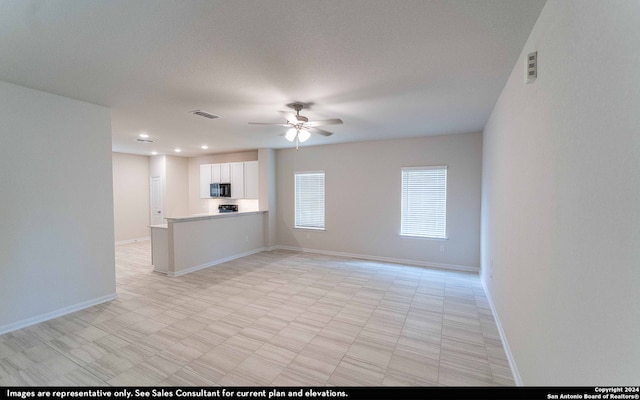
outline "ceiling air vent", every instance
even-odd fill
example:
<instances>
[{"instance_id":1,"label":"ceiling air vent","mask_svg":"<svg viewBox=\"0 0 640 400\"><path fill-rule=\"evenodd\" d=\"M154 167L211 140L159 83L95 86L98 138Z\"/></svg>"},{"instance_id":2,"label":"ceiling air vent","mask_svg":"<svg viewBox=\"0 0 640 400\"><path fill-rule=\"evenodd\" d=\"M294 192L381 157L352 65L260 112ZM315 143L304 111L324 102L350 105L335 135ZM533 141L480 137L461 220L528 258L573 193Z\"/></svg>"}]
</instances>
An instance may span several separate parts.
<instances>
[{"instance_id":1,"label":"ceiling air vent","mask_svg":"<svg viewBox=\"0 0 640 400\"><path fill-rule=\"evenodd\" d=\"M220 118L220 116L204 111L200 110L192 110L194 111L190 111L190 113L210 119L213 119Z\"/></svg>"},{"instance_id":2,"label":"ceiling air vent","mask_svg":"<svg viewBox=\"0 0 640 400\"><path fill-rule=\"evenodd\" d=\"M154 141L150 139L139 138L135 139L139 142L148 143L153 143Z\"/></svg>"}]
</instances>

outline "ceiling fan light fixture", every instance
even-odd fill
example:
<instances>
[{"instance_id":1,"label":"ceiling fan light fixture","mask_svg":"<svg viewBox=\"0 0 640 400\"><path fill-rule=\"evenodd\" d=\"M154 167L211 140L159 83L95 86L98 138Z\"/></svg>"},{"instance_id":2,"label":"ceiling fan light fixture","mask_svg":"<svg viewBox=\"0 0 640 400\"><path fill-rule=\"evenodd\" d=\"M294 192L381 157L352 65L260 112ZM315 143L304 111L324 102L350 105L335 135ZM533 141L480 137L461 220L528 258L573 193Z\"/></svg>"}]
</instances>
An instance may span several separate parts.
<instances>
[{"instance_id":1,"label":"ceiling fan light fixture","mask_svg":"<svg viewBox=\"0 0 640 400\"><path fill-rule=\"evenodd\" d=\"M285 137L288 141L293 142L298 132L295 128L290 128L286 133Z\"/></svg>"},{"instance_id":2,"label":"ceiling fan light fixture","mask_svg":"<svg viewBox=\"0 0 640 400\"><path fill-rule=\"evenodd\" d=\"M332 135L332 133L318 128L318 126L343 124L342 120L337 118L321 120L316 120L310 121L308 117L300 115L300 111L305 108L305 104L297 102L286 105L295 110L295 114L291 113L286 113L286 123L249 122L249 124L260 125L283 126L288 128L284 136L290 142L296 142L296 149L298 148L298 144L305 142L310 138L312 132L327 137ZM307 103L307 108L312 103Z\"/></svg>"},{"instance_id":3,"label":"ceiling fan light fixture","mask_svg":"<svg viewBox=\"0 0 640 400\"><path fill-rule=\"evenodd\" d=\"M301 143L302 141L302 143L309 139L311 135L310 132L304 129L303 129L299 131L298 136Z\"/></svg>"}]
</instances>

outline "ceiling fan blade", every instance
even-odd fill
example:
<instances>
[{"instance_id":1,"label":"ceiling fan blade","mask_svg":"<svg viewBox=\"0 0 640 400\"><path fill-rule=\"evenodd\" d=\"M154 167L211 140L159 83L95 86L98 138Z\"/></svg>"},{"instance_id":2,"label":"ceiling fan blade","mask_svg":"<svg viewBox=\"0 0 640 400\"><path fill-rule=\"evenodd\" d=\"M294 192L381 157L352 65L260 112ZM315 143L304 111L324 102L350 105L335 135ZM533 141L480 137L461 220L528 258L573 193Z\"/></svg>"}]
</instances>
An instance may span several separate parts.
<instances>
[{"instance_id":1,"label":"ceiling fan blade","mask_svg":"<svg viewBox=\"0 0 640 400\"><path fill-rule=\"evenodd\" d=\"M341 124L344 122L340 119L330 119L326 120L322 120L310 121L307 123L305 123L305 125L311 127L327 125L332 125Z\"/></svg>"},{"instance_id":2,"label":"ceiling fan blade","mask_svg":"<svg viewBox=\"0 0 640 400\"><path fill-rule=\"evenodd\" d=\"M333 133L317 128L313 127L309 127L307 128L303 128L308 130L311 132L319 134L325 136L329 136L333 135Z\"/></svg>"},{"instance_id":3,"label":"ceiling fan blade","mask_svg":"<svg viewBox=\"0 0 640 400\"><path fill-rule=\"evenodd\" d=\"M249 124L260 125L278 126L290 127L290 124L276 123L268 123L252 122L248 122Z\"/></svg>"}]
</instances>

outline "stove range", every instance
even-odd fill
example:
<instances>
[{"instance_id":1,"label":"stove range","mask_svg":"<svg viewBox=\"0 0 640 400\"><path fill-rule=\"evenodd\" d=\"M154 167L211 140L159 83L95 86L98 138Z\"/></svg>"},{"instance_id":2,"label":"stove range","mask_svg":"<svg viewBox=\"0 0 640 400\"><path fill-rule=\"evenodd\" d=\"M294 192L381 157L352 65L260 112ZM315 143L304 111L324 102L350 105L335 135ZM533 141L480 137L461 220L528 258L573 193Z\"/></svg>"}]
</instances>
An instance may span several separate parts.
<instances>
[{"instance_id":1,"label":"stove range","mask_svg":"<svg viewBox=\"0 0 640 400\"><path fill-rule=\"evenodd\" d=\"M238 206L233 204L222 204L218 206L218 209L219 213L236 212L238 212Z\"/></svg>"}]
</instances>

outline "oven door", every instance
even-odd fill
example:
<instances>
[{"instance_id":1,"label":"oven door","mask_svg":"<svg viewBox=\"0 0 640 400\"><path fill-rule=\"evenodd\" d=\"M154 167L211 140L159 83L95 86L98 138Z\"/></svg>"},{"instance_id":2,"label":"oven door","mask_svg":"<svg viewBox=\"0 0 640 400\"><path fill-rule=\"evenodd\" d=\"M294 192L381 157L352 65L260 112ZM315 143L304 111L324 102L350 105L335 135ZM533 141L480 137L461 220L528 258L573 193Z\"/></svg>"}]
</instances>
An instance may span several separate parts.
<instances>
[{"instance_id":1,"label":"oven door","mask_svg":"<svg viewBox=\"0 0 640 400\"><path fill-rule=\"evenodd\" d=\"M219 190L220 194L218 195L221 197L231 197L231 184L229 183L223 183L219 184L220 189Z\"/></svg>"}]
</instances>

